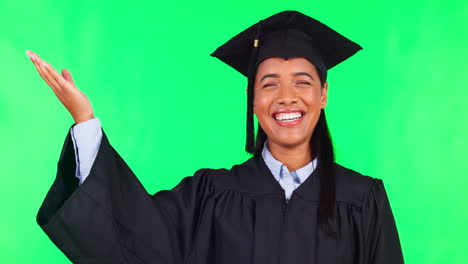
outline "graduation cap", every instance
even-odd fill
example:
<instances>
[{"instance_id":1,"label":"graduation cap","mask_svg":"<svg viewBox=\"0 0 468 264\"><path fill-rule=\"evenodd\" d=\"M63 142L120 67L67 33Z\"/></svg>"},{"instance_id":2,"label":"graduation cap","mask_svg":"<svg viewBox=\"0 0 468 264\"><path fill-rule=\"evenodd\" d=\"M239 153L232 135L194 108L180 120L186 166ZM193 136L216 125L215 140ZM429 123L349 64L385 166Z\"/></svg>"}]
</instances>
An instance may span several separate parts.
<instances>
[{"instance_id":1,"label":"graduation cap","mask_svg":"<svg viewBox=\"0 0 468 264\"><path fill-rule=\"evenodd\" d=\"M322 84L326 80L327 70L333 67L358 52L362 47L319 21L297 11L283 11L260 21L241 32L216 49L211 55L229 65L248 78L247 115L247 125L246 152L254 153L253 95L253 89L256 70L259 63L268 57L281 57L285 59L297 57L303 57L309 60L317 69Z\"/></svg>"}]
</instances>

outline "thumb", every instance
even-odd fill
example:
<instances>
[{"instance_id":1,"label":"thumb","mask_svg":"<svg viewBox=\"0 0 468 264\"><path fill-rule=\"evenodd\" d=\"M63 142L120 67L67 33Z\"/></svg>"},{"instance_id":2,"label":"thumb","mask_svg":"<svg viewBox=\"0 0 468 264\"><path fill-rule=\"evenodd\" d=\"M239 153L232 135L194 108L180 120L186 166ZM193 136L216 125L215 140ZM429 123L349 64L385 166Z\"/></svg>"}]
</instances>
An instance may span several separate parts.
<instances>
[{"instance_id":1,"label":"thumb","mask_svg":"<svg viewBox=\"0 0 468 264\"><path fill-rule=\"evenodd\" d=\"M62 71L62 75L66 80L70 82L75 86L76 86L70 72L66 69L63 69Z\"/></svg>"}]
</instances>

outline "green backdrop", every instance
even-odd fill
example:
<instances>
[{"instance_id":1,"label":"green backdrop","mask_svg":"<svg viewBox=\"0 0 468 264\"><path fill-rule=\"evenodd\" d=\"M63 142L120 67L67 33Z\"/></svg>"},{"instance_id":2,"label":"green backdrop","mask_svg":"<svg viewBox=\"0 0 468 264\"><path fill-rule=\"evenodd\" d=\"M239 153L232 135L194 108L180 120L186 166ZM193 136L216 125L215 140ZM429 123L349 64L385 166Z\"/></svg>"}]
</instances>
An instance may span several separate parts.
<instances>
[{"instance_id":1,"label":"green backdrop","mask_svg":"<svg viewBox=\"0 0 468 264\"><path fill-rule=\"evenodd\" d=\"M431 0L421 1L293 1L131 1L22 1L0 0L0 117L1 207L0 263L69 263L67 259L52 243L35 222L36 213L55 176L56 166L67 131L73 123L71 117L39 75L25 54L25 50L33 50L58 69L69 68L78 86L89 98L112 144L124 158L150 193L170 188L201 167L230 167L248 158L244 151L245 78L209 54L235 34L261 19L286 9L298 10L318 19L363 46L363 50L329 72L329 101L326 111L339 163L364 174L382 179L385 184L398 227L406 263L466 263L468 161L467 152L468 119L466 115L467 82L468 6L466 1Z\"/></svg>"}]
</instances>

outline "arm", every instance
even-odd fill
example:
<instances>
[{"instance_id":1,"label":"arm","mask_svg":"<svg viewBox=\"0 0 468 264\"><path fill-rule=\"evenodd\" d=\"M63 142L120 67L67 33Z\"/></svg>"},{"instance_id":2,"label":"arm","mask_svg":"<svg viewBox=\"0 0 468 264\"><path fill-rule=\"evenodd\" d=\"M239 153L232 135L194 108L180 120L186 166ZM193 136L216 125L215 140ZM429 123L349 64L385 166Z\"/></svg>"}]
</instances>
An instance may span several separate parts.
<instances>
[{"instance_id":1,"label":"arm","mask_svg":"<svg viewBox=\"0 0 468 264\"><path fill-rule=\"evenodd\" d=\"M70 130L71 136L73 143L76 161L76 171L75 176L80 180L80 184L82 184L88 175L96 157L101 142L102 136L101 125L98 118L94 118L89 120L72 126Z\"/></svg>"},{"instance_id":2,"label":"arm","mask_svg":"<svg viewBox=\"0 0 468 264\"><path fill-rule=\"evenodd\" d=\"M184 178L174 189L161 191L153 195L149 195L129 167L111 145L101 127L88 135L93 143L81 145L80 124L94 118L92 106L86 96L76 87L69 71L64 69L61 75L50 65L33 52L27 52L38 72L44 80L52 89L60 101L69 111L77 125L68 131L57 167L56 177L45 198L37 214L36 221L57 247L74 263L181 263L188 254L203 202L211 191L210 170L206 169L197 171L194 176ZM77 175L87 177L85 182L83 177L81 187ZM99 144L98 138L99 133L103 133ZM94 158L95 148L90 145L98 147Z\"/></svg>"},{"instance_id":3,"label":"arm","mask_svg":"<svg viewBox=\"0 0 468 264\"><path fill-rule=\"evenodd\" d=\"M76 161L70 131L67 135L58 164L56 177L37 214L37 222L55 245L74 263L183 263L189 252L203 205L207 197L212 193L211 170L207 169L199 170L192 176L184 178L173 190L163 190L153 195L149 195L138 179L117 152L110 144L106 135L102 129L102 139L97 154L86 181L80 186L76 177Z\"/></svg>"}]
</instances>

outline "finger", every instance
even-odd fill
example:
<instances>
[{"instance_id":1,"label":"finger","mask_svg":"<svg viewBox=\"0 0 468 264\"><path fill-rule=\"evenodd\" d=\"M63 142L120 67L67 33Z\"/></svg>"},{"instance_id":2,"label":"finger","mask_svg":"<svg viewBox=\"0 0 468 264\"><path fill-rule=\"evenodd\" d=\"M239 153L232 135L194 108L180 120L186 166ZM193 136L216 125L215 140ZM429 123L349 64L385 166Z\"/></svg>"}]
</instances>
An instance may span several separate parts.
<instances>
[{"instance_id":1,"label":"finger","mask_svg":"<svg viewBox=\"0 0 468 264\"><path fill-rule=\"evenodd\" d=\"M40 61L38 64L42 73L47 80L52 84L57 91L61 91L62 90L62 86L54 79L51 73L47 70L47 66L48 64L44 61Z\"/></svg>"},{"instance_id":2,"label":"finger","mask_svg":"<svg viewBox=\"0 0 468 264\"><path fill-rule=\"evenodd\" d=\"M55 84L49 80L49 79L44 72L44 71L37 60L37 58L33 58L32 60L34 65L35 65L36 69L41 77L54 91L55 92L57 92L57 84Z\"/></svg>"},{"instance_id":3,"label":"finger","mask_svg":"<svg viewBox=\"0 0 468 264\"><path fill-rule=\"evenodd\" d=\"M31 51L29 52L30 54L31 55L35 58L41 60L42 60L41 57L36 53Z\"/></svg>"},{"instance_id":4,"label":"finger","mask_svg":"<svg viewBox=\"0 0 468 264\"><path fill-rule=\"evenodd\" d=\"M45 69L53 80L54 81L63 89L68 89L70 84L49 64L46 62L43 63Z\"/></svg>"},{"instance_id":5,"label":"finger","mask_svg":"<svg viewBox=\"0 0 468 264\"><path fill-rule=\"evenodd\" d=\"M28 57L32 60L34 60L35 57L37 57L39 56L32 51L28 50L27 49L26 53Z\"/></svg>"},{"instance_id":6,"label":"finger","mask_svg":"<svg viewBox=\"0 0 468 264\"><path fill-rule=\"evenodd\" d=\"M34 64L39 74L43 79L53 90L56 94L58 92L59 86L56 82L54 82L52 78L51 79L49 75L44 69L42 65L41 67L42 60L39 56L39 55L31 51L28 51L26 52Z\"/></svg>"},{"instance_id":7,"label":"finger","mask_svg":"<svg viewBox=\"0 0 468 264\"><path fill-rule=\"evenodd\" d=\"M26 53L26 54L29 58L32 62L33 60L33 56L32 51L27 50Z\"/></svg>"},{"instance_id":8,"label":"finger","mask_svg":"<svg viewBox=\"0 0 468 264\"><path fill-rule=\"evenodd\" d=\"M70 81L75 87L75 84L73 80L69 71L65 69L63 70L67 71L67 77L68 78L64 78L64 76L62 76L48 63L42 60L39 55L33 52L32 51L32 55L36 57L36 60L39 60L43 73L46 74L49 79L49 81L57 83L60 87L58 88L65 88L69 87L66 85L68 85L67 81ZM50 80L50 76L52 76L52 80ZM42 62L46 63L44 66Z\"/></svg>"},{"instance_id":9,"label":"finger","mask_svg":"<svg viewBox=\"0 0 468 264\"><path fill-rule=\"evenodd\" d=\"M41 76L43 78L47 81L45 78L42 67L40 65L41 61L42 61L37 54L36 54L31 51L30 50L28 55L35 66L38 72Z\"/></svg>"},{"instance_id":10,"label":"finger","mask_svg":"<svg viewBox=\"0 0 468 264\"><path fill-rule=\"evenodd\" d=\"M62 71L62 75L66 80L70 82L75 86L76 86L70 72L68 71L70 70L64 69Z\"/></svg>"}]
</instances>

